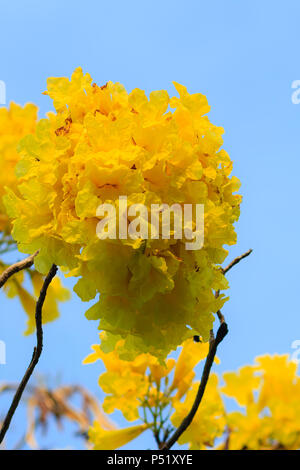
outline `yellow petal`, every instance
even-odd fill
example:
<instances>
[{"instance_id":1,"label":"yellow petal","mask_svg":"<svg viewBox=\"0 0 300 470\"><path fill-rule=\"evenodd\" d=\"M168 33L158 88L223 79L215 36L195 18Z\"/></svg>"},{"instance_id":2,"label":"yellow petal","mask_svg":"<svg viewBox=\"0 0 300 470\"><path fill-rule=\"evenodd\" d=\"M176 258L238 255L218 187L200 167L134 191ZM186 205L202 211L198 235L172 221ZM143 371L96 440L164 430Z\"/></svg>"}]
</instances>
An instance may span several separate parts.
<instances>
[{"instance_id":1,"label":"yellow petal","mask_svg":"<svg viewBox=\"0 0 300 470\"><path fill-rule=\"evenodd\" d=\"M108 431L103 429L99 424L100 423L95 422L93 427L90 428L89 433L89 439L94 445L93 450L112 450L117 449L123 446L137 437L143 432L147 429L148 425L144 424L122 429Z\"/></svg>"}]
</instances>

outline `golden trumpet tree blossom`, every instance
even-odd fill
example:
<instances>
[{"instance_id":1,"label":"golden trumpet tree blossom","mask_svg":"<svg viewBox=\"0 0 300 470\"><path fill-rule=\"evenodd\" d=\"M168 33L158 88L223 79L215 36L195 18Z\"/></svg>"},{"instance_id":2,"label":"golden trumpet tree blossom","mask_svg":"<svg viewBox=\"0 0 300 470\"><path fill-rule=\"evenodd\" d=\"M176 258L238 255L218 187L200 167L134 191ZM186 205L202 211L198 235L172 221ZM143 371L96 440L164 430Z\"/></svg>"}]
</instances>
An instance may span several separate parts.
<instances>
[{"instance_id":1,"label":"golden trumpet tree blossom","mask_svg":"<svg viewBox=\"0 0 300 470\"><path fill-rule=\"evenodd\" d=\"M93 450L113 450L123 446L137 437L146 430L148 426L144 424L121 429L107 430L101 427L99 423L95 422L93 427L90 428L89 433L89 440L93 445Z\"/></svg>"},{"instance_id":2,"label":"golden trumpet tree blossom","mask_svg":"<svg viewBox=\"0 0 300 470\"><path fill-rule=\"evenodd\" d=\"M297 364L289 359L289 355L266 355L257 357L254 365L241 368L237 373L224 373L225 386L221 389L222 393L234 398L238 404L244 407L243 411L232 412L227 415L228 439L228 448L233 450L246 449L252 450L259 449L263 450L284 449L300 449L300 406L299 402L300 390L300 378L297 374Z\"/></svg>"},{"instance_id":3,"label":"golden trumpet tree blossom","mask_svg":"<svg viewBox=\"0 0 300 470\"><path fill-rule=\"evenodd\" d=\"M5 187L9 187L11 190L16 191L18 182L15 173L15 167L20 158L17 148L19 140L27 135L35 132L37 120L37 107L32 104L28 104L23 107L11 102L9 109L5 108L0 108L0 232L9 232L9 220L2 199L5 192Z\"/></svg>"},{"instance_id":4,"label":"golden trumpet tree blossom","mask_svg":"<svg viewBox=\"0 0 300 470\"><path fill-rule=\"evenodd\" d=\"M149 98L138 88L128 93L121 84L109 82L102 87L93 83L91 77L78 67L70 78L49 78L46 94L53 100L55 111L39 121L35 133L24 137L19 145L20 160L17 165L18 186L16 191L8 188L5 198L6 208L12 220L14 237L21 252L30 253L41 250L35 260L36 269L45 275L53 263L64 268L70 275L80 277L74 289L83 301L93 300L100 292L100 298L87 313L87 318L100 320L99 328L107 332L103 350L112 350L119 339L123 338L121 357L129 360L142 353L149 353L162 359L187 338L197 334L206 342L215 316L226 300L223 294L216 298L213 291L226 289L228 284L219 267L227 255L224 245L232 245L237 241L233 223L239 218L241 196L234 194L240 187L239 179L231 175L232 162L225 150L221 149L223 129L212 124L206 116L210 109L205 96L199 93L190 94L184 86L174 83L178 96L172 97L164 90L151 92ZM131 239L117 235L115 239L99 239L95 230L102 216L96 216L99 204L111 204L118 212L121 196L127 196L128 206L143 204L150 212L152 204L180 204L204 204L204 247L199 250L186 250L186 238L178 239L172 231L168 239L163 239L161 235L155 239ZM131 222L128 214L126 226Z\"/></svg>"}]
</instances>

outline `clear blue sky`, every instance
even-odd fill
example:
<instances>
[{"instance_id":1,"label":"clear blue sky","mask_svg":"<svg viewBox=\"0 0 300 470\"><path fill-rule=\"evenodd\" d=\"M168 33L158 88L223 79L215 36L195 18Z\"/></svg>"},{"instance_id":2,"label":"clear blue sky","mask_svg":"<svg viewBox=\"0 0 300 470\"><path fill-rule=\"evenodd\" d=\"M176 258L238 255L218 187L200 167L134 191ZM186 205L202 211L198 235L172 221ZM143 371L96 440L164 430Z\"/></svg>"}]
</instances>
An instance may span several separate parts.
<instances>
[{"instance_id":1,"label":"clear blue sky","mask_svg":"<svg viewBox=\"0 0 300 470\"><path fill-rule=\"evenodd\" d=\"M219 349L222 365L215 367L215 371L231 370L253 361L255 356L264 353L292 353L291 342L300 338L299 300L299 243L300 105L291 104L292 82L300 78L299 43L300 3L296 0L279 1L195 0L134 1L70 0L18 1L1 1L0 60L0 79L5 81L7 88L7 101L25 102L32 101L40 107L40 117L51 108L50 100L40 93L45 90L47 76L70 76L75 67L81 65L100 85L109 80L122 82L128 90L137 87L147 90L164 89L173 92L172 79L186 85L190 92L201 92L206 95L212 108L210 115L212 122L225 128L224 145L234 162L234 172L241 180L244 199L240 220L237 226L238 244L231 251L230 259L250 248L254 248L254 254L229 273L231 299L223 309L231 332ZM55 377L58 372L64 382L80 382L102 397L96 379L101 371L100 364L82 367L81 362L89 351L90 344L97 342L96 324L84 318L85 306L73 295L72 301L62 307L60 320L45 327L45 349L38 368L39 373ZM7 343L7 366L0 365L0 380L19 381L32 354L33 338L23 338L24 314L16 301L7 302L1 293L0 338ZM79 441L71 437L69 427L65 439L52 430L46 442L50 445L79 447ZM155 448L152 439L146 434L128 448ZM19 410L14 419L12 433L25 426L23 413ZM114 416L119 424L125 423L118 413ZM1 414L5 406L1 400Z\"/></svg>"}]
</instances>

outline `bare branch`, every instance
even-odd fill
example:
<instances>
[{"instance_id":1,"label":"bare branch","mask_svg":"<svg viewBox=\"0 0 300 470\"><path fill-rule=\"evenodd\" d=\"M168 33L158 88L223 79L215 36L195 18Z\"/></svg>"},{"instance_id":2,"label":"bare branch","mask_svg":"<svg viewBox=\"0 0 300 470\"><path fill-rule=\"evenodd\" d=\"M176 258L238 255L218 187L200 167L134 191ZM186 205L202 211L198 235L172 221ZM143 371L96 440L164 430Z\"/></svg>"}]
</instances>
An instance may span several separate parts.
<instances>
[{"instance_id":1,"label":"bare branch","mask_svg":"<svg viewBox=\"0 0 300 470\"><path fill-rule=\"evenodd\" d=\"M228 328L221 310L217 310L217 315L220 322L220 326L217 332L216 338L214 340L213 331L211 331L210 344L209 350L204 367L198 391L193 405L188 415L184 419L180 425L168 441L161 447L165 450L170 449L187 428L191 423L197 411L202 400L209 377L211 368L215 357L218 345L228 333ZM249 249L248 251L236 258L225 268L221 268L224 275L234 266L251 254L253 250ZM200 336L194 336L194 342L200 342ZM215 294L216 299L220 294L220 290L216 290Z\"/></svg>"},{"instance_id":2,"label":"bare branch","mask_svg":"<svg viewBox=\"0 0 300 470\"><path fill-rule=\"evenodd\" d=\"M0 288L4 285L11 276L20 271L24 269L30 268L33 264L35 256L38 254L38 250L37 252L21 261L18 262L10 266L5 270L3 272L0 277Z\"/></svg>"},{"instance_id":3,"label":"bare branch","mask_svg":"<svg viewBox=\"0 0 300 470\"><path fill-rule=\"evenodd\" d=\"M216 354L217 348L220 343L227 334L228 330L227 324L223 321L218 329L217 334L215 339L212 338L210 342L209 351L205 363L200 383L196 397L193 405L188 415L185 417L180 425L168 441L162 446L163 450L169 450L188 427L191 423L197 411L202 400L209 377L211 368Z\"/></svg>"},{"instance_id":4,"label":"bare branch","mask_svg":"<svg viewBox=\"0 0 300 470\"><path fill-rule=\"evenodd\" d=\"M238 257L235 258L226 268L222 268L222 271L224 275L234 266L237 264L243 259L247 257L251 254L253 250L251 249L248 250L248 251ZM218 310L217 313L220 323L224 323L226 321L225 320L224 316L220 310ZM215 292L215 298L219 297L220 293L220 289Z\"/></svg>"},{"instance_id":5,"label":"bare branch","mask_svg":"<svg viewBox=\"0 0 300 470\"><path fill-rule=\"evenodd\" d=\"M253 250L249 249L248 251L238 257L235 258L227 267L223 268L221 268L222 273L225 275L231 268L237 264L243 259L250 255L251 254ZM218 309L217 314L218 318L221 324L225 322L225 318L220 309L219 311ZM200 342L200 337L197 335L194 336L194 341L196 342ZM220 289L215 292L215 298L219 297L220 293Z\"/></svg>"},{"instance_id":6,"label":"bare branch","mask_svg":"<svg viewBox=\"0 0 300 470\"><path fill-rule=\"evenodd\" d=\"M227 267L223 268L222 269L223 274L226 274L231 268L237 264L243 259L247 257L251 254L253 250L251 249L248 250L248 251L241 255L235 258Z\"/></svg>"},{"instance_id":7,"label":"bare branch","mask_svg":"<svg viewBox=\"0 0 300 470\"><path fill-rule=\"evenodd\" d=\"M219 311L218 309L217 314L218 317L221 325L223 323L225 322L225 318L220 309Z\"/></svg>"},{"instance_id":8,"label":"bare branch","mask_svg":"<svg viewBox=\"0 0 300 470\"><path fill-rule=\"evenodd\" d=\"M42 309L45 299L48 288L57 271L57 266L53 264L44 281L39 297L36 304L35 318L36 326L36 332L37 344L34 349L31 361L15 394L10 407L6 416L3 422L2 427L0 431L0 443L2 442L9 427L13 416L17 408L23 393L28 382L39 360L40 356L42 352L43 344L42 315Z\"/></svg>"}]
</instances>

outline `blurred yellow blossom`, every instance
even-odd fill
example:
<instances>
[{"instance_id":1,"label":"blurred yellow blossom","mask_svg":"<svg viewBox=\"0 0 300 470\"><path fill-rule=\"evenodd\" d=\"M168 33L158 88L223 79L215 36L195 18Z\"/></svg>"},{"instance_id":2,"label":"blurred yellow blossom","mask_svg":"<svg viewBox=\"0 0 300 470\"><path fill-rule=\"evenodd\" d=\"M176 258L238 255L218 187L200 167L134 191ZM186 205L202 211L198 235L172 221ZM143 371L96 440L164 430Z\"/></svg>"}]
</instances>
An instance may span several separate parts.
<instances>
[{"instance_id":1,"label":"blurred yellow blossom","mask_svg":"<svg viewBox=\"0 0 300 470\"><path fill-rule=\"evenodd\" d=\"M27 321L26 335L33 333L35 330L35 313L36 303L40 293L44 280L44 276L37 271L27 270L26 273L21 271L16 274L7 281L3 288L4 291L9 298L18 297L24 310L28 316ZM43 323L47 323L53 321L59 316L58 303L60 302L64 302L70 299L70 291L62 285L61 280L57 277L55 277L48 288L46 298L43 307ZM0 274L7 266L0 261ZM27 284L28 280L31 285L32 292L28 291Z\"/></svg>"},{"instance_id":2,"label":"blurred yellow blossom","mask_svg":"<svg viewBox=\"0 0 300 470\"><path fill-rule=\"evenodd\" d=\"M226 384L222 389L223 393L229 396L234 396L239 405L244 406L250 404L254 401L254 391L259 387L260 383L260 378L255 374L256 370L256 366L243 366L237 373L233 372L228 372L224 373L223 377Z\"/></svg>"},{"instance_id":3,"label":"blurred yellow blossom","mask_svg":"<svg viewBox=\"0 0 300 470\"><path fill-rule=\"evenodd\" d=\"M184 342L180 355L176 363L175 371L173 381L171 389L175 389L178 388L178 392L177 397L179 399L187 392L195 376L194 368L201 360L205 359L208 353L209 347L208 343L197 343L192 340L194 339L189 339Z\"/></svg>"},{"instance_id":4,"label":"blurred yellow blossom","mask_svg":"<svg viewBox=\"0 0 300 470\"><path fill-rule=\"evenodd\" d=\"M300 390L300 378L297 374L297 364L289 359L289 355L266 355L257 357L255 365L243 367L238 373L224 373L225 386L220 390L228 396L235 398L239 404L245 406L245 411L241 412L237 411L228 414L227 421L229 432L229 449L300 449L300 406L299 402Z\"/></svg>"},{"instance_id":5,"label":"blurred yellow blossom","mask_svg":"<svg viewBox=\"0 0 300 470\"><path fill-rule=\"evenodd\" d=\"M18 181L15 170L21 156L18 152L19 141L26 136L32 136L36 130L37 122L37 107L32 104L27 104L23 107L12 102L8 108L0 108L0 251L2 255L9 251L16 250L16 243L10 238L11 226L6 209L3 203L3 197L6 187L18 194ZM18 297L24 309L28 316L27 327L25 334L29 334L33 332L35 328L35 305L43 283L44 277L41 273L31 270L25 272L19 272L4 285L4 291L10 298L14 297ZM62 286L59 279L55 278L49 287L43 310L43 322L45 323L53 320L59 316L58 307L58 303L69 299L70 295L69 291ZM0 260L0 272L2 272L8 267L7 264ZM28 280L32 287L28 289L27 285Z\"/></svg>"},{"instance_id":6,"label":"blurred yellow blossom","mask_svg":"<svg viewBox=\"0 0 300 470\"><path fill-rule=\"evenodd\" d=\"M23 107L11 102L9 109L5 108L0 108L0 231L9 230L9 223L7 213L2 201L6 186L15 192L17 189L17 178L15 174L15 167L20 158L20 156L17 151L18 142L27 134L32 134L35 132L37 120L37 107L32 104L28 104Z\"/></svg>"},{"instance_id":7,"label":"blurred yellow blossom","mask_svg":"<svg viewBox=\"0 0 300 470\"><path fill-rule=\"evenodd\" d=\"M143 432L147 429L147 425L144 424L121 429L107 430L102 428L99 423L95 422L93 427L90 428L89 433L89 439L93 446L93 450L112 450L117 449L121 447L139 436Z\"/></svg>"}]
</instances>

